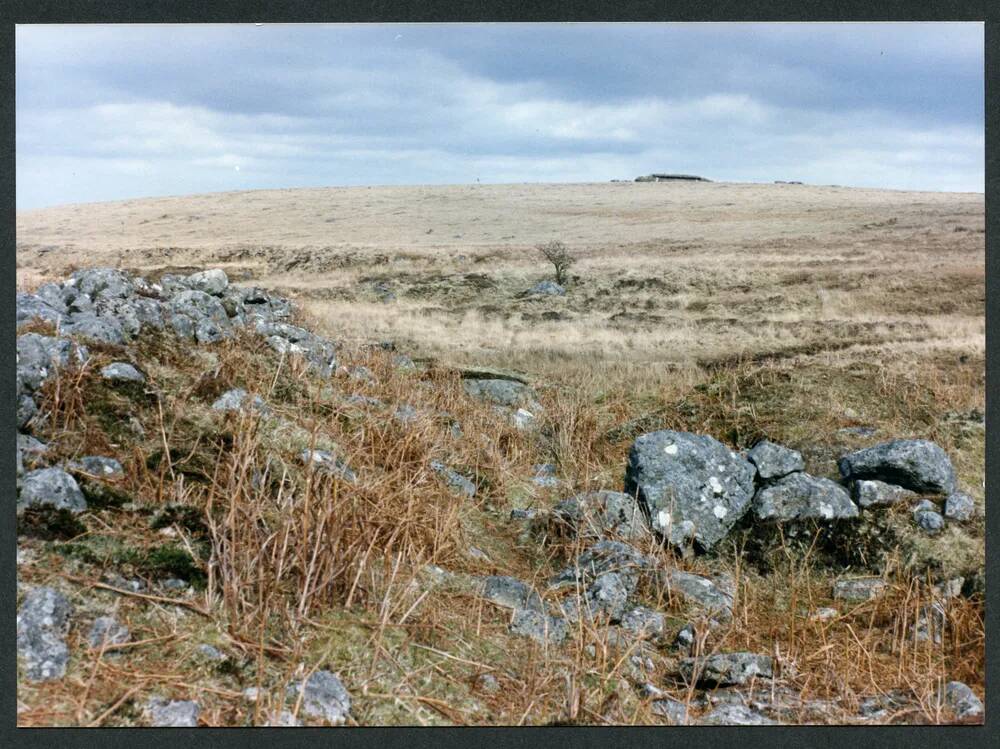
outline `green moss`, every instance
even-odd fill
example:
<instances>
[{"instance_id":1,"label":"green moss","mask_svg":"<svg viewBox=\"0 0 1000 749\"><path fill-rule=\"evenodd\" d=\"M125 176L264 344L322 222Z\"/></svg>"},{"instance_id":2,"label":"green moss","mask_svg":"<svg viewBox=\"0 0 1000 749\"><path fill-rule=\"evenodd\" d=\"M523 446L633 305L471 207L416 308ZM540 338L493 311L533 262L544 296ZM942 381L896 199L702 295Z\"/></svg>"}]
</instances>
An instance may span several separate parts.
<instances>
[{"instance_id":1,"label":"green moss","mask_svg":"<svg viewBox=\"0 0 1000 749\"><path fill-rule=\"evenodd\" d=\"M67 539L76 537L86 533L86 526L82 524L75 514L65 509L56 509L49 507L34 507L25 509L17 518L17 534L30 536L46 540Z\"/></svg>"}]
</instances>

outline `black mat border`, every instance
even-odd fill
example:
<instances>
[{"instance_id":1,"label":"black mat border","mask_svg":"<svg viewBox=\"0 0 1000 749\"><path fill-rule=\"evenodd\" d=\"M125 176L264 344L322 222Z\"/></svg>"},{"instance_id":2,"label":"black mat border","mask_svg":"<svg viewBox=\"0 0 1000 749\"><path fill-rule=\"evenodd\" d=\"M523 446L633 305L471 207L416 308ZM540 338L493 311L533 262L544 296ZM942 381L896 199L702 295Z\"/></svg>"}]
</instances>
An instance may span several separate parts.
<instances>
[{"instance_id":1,"label":"black mat border","mask_svg":"<svg viewBox=\"0 0 1000 749\"><path fill-rule=\"evenodd\" d=\"M1000 322L1000 263L995 246L1000 227L996 211L1000 172L997 155L998 81L1000 70L1000 4L964 1L805 0L761 1L589 2L403 2L343 0L339 2L201 0L145 1L1 0L0 7L0 139L4 159L0 174L0 203L4 211L0 248L4 305L0 317L5 335L7 374L0 382L4 419L14 422L15 244L14 23L426 22L656 21L986 21L987 381L987 496L1000 492L1000 461L994 457L1000 445L1000 407L997 403L1000 354L994 329ZM0 567L4 574L0 595L0 610L8 625L0 628L0 746L127 746L174 747L179 740L190 746L311 746L464 747L477 744L514 747L562 745L575 747L672 746L709 742L713 749L761 746L824 747L855 746L860 742L880 747L913 747L944 743L952 747L997 745L999 652L996 646L998 558L992 551L1000 531L1000 511L987 513L987 724L981 727L749 727L478 728L226 729L16 729L14 469L15 433L0 433L0 471L3 507L8 508L7 521L0 524Z\"/></svg>"}]
</instances>

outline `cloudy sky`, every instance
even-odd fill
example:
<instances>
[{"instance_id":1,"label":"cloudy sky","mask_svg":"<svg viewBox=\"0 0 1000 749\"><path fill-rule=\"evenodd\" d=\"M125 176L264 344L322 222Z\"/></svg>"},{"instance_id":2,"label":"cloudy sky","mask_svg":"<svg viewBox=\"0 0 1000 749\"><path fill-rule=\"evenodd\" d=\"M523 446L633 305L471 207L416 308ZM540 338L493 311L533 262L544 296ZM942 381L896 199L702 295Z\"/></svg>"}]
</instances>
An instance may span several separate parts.
<instances>
[{"instance_id":1,"label":"cloudy sky","mask_svg":"<svg viewBox=\"0 0 1000 749\"><path fill-rule=\"evenodd\" d=\"M18 26L16 34L17 200L19 209L66 203L258 188L342 185L605 181L659 171L687 172L727 181L800 180L813 183L929 190L983 191L984 179L983 24L611 24Z\"/></svg>"}]
</instances>

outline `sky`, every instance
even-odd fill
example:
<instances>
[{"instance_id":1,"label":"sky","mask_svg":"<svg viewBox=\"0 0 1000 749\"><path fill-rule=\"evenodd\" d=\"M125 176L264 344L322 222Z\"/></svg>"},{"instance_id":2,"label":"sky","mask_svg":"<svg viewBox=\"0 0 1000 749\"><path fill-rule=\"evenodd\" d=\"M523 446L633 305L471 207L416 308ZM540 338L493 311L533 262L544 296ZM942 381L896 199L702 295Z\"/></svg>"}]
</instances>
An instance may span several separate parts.
<instances>
[{"instance_id":1,"label":"sky","mask_svg":"<svg viewBox=\"0 0 1000 749\"><path fill-rule=\"evenodd\" d=\"M861 187L982 192L984 188L984 37L981 23L804 24L633 24L112 25L19 25L16 30L16 208L234 190L350 185L599 182L657 172L687 172L720 181L757 182L788 180Z\"/></svg>"}]
</instances>

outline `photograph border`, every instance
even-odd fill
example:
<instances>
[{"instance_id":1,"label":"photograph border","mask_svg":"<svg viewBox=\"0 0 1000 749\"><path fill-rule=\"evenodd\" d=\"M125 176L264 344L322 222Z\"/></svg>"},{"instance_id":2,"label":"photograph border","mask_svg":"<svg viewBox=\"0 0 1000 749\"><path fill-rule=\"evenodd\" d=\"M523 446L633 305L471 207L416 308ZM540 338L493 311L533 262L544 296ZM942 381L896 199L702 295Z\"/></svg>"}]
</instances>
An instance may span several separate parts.
<instances>
[{"instance_id":1,"label":"photograph border","mask_svg":"<svg viewBox=\"0 0 1000 749\"><path fill-rule=\"evenodd\" d=\"M2 314L9 370L2 383L4 418L14 422L16 338L14 301L16 290L15 112L14 25L38 23L216 23L261 21L273 23L476 22L813 21L985 21L985 128L987 415L986 454L993 457L1000 448L1000 407L998 385L999 343L990 330L1000 323L1000 261L994 247L1000 226L995 199L999 179L997 139L1000 12L996 3L957 0L946 2L898 2L847 0L763 2L631 2L419 3L346 1L326 4L286 0L264 3L223 0L218 2L86 1L59 0L47 3L6 0L0 10L0 51L3 61L0 129L5 147L0 191L7 210L3 224L3 292L8 300ZM710 741L713 749L760 746L831 747L866 743L881 747L912 747L944 742L953 747L983 746L997 734L1000 654L996 645L998 556L989 552L999 532L1000 511L987 512L986 663L986 722L980 726L576 727L355 728L333 731L327 728L272 729L258 728L140 729L138 736L128 729L16 728L16 657L14 620L16 595L15 434L3 432L1 451L8 522L0 523L0 565L4 571L0 602L6 624L0 631L0 671L4 680L0 746L175 746L179 739L193 746L245 747L265 743L273 748L309 745L434 747L438 749L483 744L491 747L532 745L601 746L666 746ZM1000 461L994 457L986 462L986 494L1000 496Z\"/></svg>"}]
</instances>

